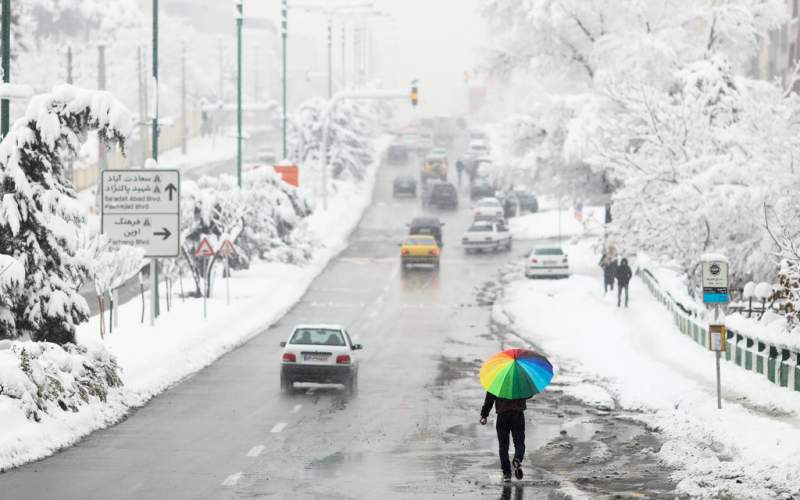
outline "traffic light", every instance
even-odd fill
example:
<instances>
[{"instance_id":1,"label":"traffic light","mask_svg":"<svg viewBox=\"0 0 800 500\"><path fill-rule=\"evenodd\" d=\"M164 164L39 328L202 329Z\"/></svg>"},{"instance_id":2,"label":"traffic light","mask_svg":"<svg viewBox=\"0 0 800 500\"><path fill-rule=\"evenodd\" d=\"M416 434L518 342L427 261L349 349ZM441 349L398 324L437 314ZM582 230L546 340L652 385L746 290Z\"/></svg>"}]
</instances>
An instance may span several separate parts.
<instances>
[{"instance_id":1,"label":"traffic light","mask_svg":"<svg viewBox=\"0 0 800 500\"><path fill-rule=\"evenodd\" d=\"M413 86L412 84L410 96L412 106L416 107L418 103L418 89L416 84L414 84Z\"/></svg>"},{"instance_id":2,"label":"traffic light","mask_svg":"<svg viewBox=\"0 0 800 500\"><path fill-rule=\"evenodd\" d=\"M235 20L240 21L244 20L243 19L243 0L234 0L234 16Z\"/></svg>"}]
</instances>

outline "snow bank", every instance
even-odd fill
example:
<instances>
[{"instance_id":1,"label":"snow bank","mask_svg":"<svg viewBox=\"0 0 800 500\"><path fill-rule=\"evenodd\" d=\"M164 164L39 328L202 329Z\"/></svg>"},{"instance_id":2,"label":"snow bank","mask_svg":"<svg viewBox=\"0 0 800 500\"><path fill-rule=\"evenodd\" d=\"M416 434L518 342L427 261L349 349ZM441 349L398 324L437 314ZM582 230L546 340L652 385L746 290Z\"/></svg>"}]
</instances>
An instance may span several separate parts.
<instances>
[{"instance_id":1,"label":"snow bank","mask_svg":"<svg viewBox=\"0 0 800 500\"><path fill-rule=\"evenodd\" d=\"M548 209L535 213L514 217L509 219L510 228L514 237L520 239L547 239L560 237L567 238L588 234L598 234L602 232L602 225L604 217L604 207L587 206L583 208L582 217L578 218L574 209L561 209L560 216L557 208ZM543 207L548 206L543 203Z\"/></svg>"},{"instance_id":2,"label":"snow bank","mask_svg":"<svg viewBox=\"0 0 800 500\"><path fill-rule=\"evenodd\" d=\"M677 334L672 315L650 295L637 277L631 282L631 308L618 309L615 296L605 296L597 262L599 256L588 251L589 242L567 247L576 269L572 278L561 281L518 281L510 283L503 301L495 305L494 316L512 319L514 329L531 342L540 346L555 363L581 367L579 376L586 380L598 380L622 407L641 411L641 418L651 425L662 430L665 443L659 454L666 464L677 469L675 476L680 491L694 497L717 498L786 498L800 491L800 465L795 458L800 455L800 399L797 394L782 389L729 363L722 365L723 410L716 409L714 357L709 351L701 349L686 336ZM602 396L587 389L585 397L598 399Z\"/></svg>"},{"instance_id":3,"label":"snow bank","mask_svg":"<svg viewBox=\"0 0 800 500\"><path fill-rule=\"evenodd\" d=\"M208 320L203 320L203 308L201 299L174 299L169 313L162 303L162 316L154 327L141 323L141 303L136 299L119 308L120 327L107 335L104 344L119 366L124 387L113 389L104 402L95 402L77 412L63 412L42 419L39 423L29 422L16 404L0 396L0 419L5 427L0 443L0 468L12 467L51 454L94 430L110 425L123 417L131 407L138 406L268 328L300 299L314 279L334 256L346 248L349 236L370 203L378 164L369 167L365 181L358 184L335 180L328 211L318 210L306 219L307 229L316 239L318 245L310 262L302 266L280 263L256 263L249 270L233 273L231 280L231 305L227 306L223 286L217 286L215 294L208 302ZM78 341L81 345L96 346L100 341L98 317L79 327ZM381 149L387 147L389 140L383 139L378 143ZM217 275L218 284L222 284L222 277ZM162 296L166 296L166 289L162 287Z\"/></svg>"}]
</instances>

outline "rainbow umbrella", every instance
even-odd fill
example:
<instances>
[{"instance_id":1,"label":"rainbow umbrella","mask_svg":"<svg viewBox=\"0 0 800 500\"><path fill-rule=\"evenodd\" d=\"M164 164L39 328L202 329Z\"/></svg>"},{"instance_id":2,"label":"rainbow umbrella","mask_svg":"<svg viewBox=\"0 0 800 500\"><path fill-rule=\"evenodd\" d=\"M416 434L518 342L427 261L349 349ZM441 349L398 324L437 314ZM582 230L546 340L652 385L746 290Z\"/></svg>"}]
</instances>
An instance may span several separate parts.
<instances>
[{"instance_id":1,"label":"rainbow umbrella","mask_svg":"<svg viewBox=\"0 0 800 500\"><path fill-rule=\"evenodd\" d=\"M543 356L531 350L517 349L508 349L494 355L485 361L480 371L480 381L483 387L490 393L500 398L507 399L527 399L543 391L549 384L553 376L553 368L550 362Z\"/></svg>"}]
</instances>

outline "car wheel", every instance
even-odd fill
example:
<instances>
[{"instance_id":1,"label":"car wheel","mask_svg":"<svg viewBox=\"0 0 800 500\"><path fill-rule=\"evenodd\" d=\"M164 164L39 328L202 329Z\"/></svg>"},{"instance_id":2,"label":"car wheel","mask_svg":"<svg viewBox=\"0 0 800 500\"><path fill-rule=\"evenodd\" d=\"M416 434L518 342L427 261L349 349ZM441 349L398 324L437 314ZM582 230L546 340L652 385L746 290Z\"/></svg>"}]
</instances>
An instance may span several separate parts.
<instances>
[{"instance_id":1,"label":"car wheel","mask_svg":"<svg viewBox=\"0 0 800 500\"><path fill-rule=\"evenodd\" d=\"M352 397L356 395L358 390L358 386L357 373L353 373L348 379L345 385L346 393Z\"/></svg>"},{"instance_id":2,"label":"car wheel","mask_svg":"<svg viewBox=\"0 0 800 500\"><path fill-rule=\"evenodd\" d=\"M293 388L293 382L289 379L283 374L281 374L280 379L280 386L281 392L285 394L291 392Z\"/></svg>"}]
</instances>

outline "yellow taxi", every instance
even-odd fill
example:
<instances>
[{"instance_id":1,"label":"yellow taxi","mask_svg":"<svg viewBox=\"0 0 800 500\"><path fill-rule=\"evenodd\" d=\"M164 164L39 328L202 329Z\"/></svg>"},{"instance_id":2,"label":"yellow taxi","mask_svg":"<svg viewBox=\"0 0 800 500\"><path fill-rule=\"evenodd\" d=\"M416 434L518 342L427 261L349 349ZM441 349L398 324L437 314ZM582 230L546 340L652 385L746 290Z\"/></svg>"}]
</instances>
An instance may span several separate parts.
<instances>
[{"instance_id":1,"label":"yellow taxi","mask_svg":"<svg viewBox=\"0 0 800 500\"><path fill-rule=\"evenodd\" d=\"M432 265L434 269L438 269L441 250L434 237L429 235L415 235L413 234L408 236L401 245L401 257L402 267L404 270L413 265Z\"/></svg>"}]
</instances>

